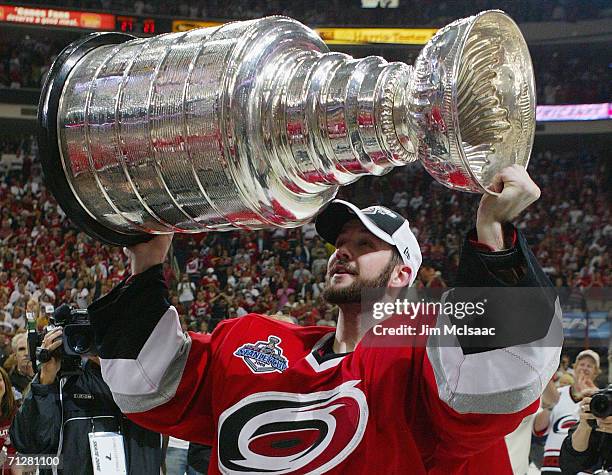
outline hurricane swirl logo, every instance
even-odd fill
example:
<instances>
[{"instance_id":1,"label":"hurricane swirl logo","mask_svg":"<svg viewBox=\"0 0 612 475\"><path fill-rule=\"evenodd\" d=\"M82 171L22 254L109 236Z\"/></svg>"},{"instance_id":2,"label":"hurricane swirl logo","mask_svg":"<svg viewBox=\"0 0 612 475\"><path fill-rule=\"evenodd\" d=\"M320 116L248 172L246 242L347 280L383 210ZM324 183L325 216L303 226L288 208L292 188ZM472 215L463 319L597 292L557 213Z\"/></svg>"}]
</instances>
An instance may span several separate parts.
<instances>
[{"instance_id":1,"label":"hurricane swirl logo","mask_svg":"<svg viewBox=\"0 0 612 475\"><path fill-rule=\"evenodd\" d=\"M571 428L579 422L579 418L575 415L567 415L557 420L553 426L553 432L557 434L567 434L570 428Z\"/></svg>"},{"instance_id":2,"label":"hurricane swirl logo","mask_svg":"<svg viewBox=\"0 0 612 475\"><path fill-rule=\"evenodd\" d=\"M271 474L296 474L323 473L340 464L359 444L363 436L368 421L368 408L365 395L357 386L359 379L344 383L332 390L306 394L279 392L264 392L253 394L224 411L219 420L218 439L218 460L220 472L227 474L262 473Z\"/></svg>"}]
</instances>

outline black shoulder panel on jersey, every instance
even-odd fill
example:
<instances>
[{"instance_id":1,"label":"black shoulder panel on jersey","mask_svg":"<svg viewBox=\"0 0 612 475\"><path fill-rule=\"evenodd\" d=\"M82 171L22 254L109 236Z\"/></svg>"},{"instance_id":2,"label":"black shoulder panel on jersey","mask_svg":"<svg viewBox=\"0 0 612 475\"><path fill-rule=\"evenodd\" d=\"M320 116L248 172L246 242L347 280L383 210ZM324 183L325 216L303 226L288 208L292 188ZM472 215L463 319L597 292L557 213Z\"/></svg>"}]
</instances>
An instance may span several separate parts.
<instances>
[{"instance_id":1,"label":"black shoulder panel on jersey","mask_svg":"<svg viewBox=\"0 0 612 475\"><path fill-rule=\"evenodd\" d=\"M106 359L136 359L142 348L161 318L170 306L168 299L168 290L162 274L162 265L159 264L136 276L128 282L124 280L109 293L91 304L88 309L92 326L94 330L96 344L100 357Z\"/></svg>"},{"instance_id":2,"label":"black shoulder panel on jersey","mask_svg":"<svg viewBox=\"0 0 612 475\"><path fill-rule=\"evenodd\" d=\"M450 317L451 324L472 327L492 327L496 329L495 338L488 335L458 336L464 355L535 342L558 332L558 327L551 333L551 326L557 327L559 323L557 293L528 246L524 237L517 231L516 245L511 249L498 252L484 252L475 248L467 238L463 246L455 287L448 295L448 301L454 302L487 301L484 315L461 318ZM509 274L517 277L512 285L507 284Z\"/></svg>"}]
</instances>

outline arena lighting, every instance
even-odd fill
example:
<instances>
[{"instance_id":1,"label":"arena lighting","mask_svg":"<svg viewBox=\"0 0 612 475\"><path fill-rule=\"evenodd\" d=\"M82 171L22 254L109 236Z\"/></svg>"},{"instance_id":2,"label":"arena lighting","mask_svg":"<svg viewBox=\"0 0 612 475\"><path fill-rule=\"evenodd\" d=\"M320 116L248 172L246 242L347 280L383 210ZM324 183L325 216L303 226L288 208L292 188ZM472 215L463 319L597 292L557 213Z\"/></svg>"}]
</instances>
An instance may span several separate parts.
<instances>
[{"instance_id":1,"label":"arena lighting","mask_svg":"<svg viewBox=\"0 0 612 475\"><path fill-rule=\"evenodd\" d=\"M595 104L556 105L541 105L536 107L536 120L539 122L564 121L587 121L612 119L612 103L599 103Z\"/></svg>"}]
</instances>

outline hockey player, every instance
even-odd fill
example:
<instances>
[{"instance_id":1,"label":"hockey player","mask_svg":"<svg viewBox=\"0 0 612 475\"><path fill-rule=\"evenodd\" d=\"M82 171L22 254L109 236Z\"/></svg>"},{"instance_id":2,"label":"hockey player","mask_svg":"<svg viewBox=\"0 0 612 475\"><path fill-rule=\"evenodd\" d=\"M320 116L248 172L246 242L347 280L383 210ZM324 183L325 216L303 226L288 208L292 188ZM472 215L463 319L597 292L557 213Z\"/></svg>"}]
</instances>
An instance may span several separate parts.
<instances>
[{"instance_id":1,"label":"hockey player","mask_svg":"<svg viewBox=\"0 0 612 475\"><path fill-rule=\"evenodd\" d=\"M522 237L508 222L539 197L539 190L522 167L512 166L499 174L495 187L501 194L483 196L478 210L476 231L465 238L457 285L464 287L531 287L530 312L518 310L516 299L497 307L508 310L502 318L494 318L498 342L479 346L459 337L459 345L437 345L426 337L406 337L402 344L387 345L372 333L374 325L393 326L397 318L371 319L361 307L361 296L365 288L382 287L392 293L413 284L422 259L418 244L405 218L381 206L362 209L337 199L318 216L315 227L321 236L337 248L328 263L325 299L340 306L337 328L301 327L254 314L222 321L211 335L182 332L175 309L169 305L161 268L172 238L164 235L130 249L133 276L89 308L102 362L103 373L121 410L140 425L187 440L213 446L209 473L332 474L386 473L391 474L512 474L503 437L538 408L539 395L558 366L561 341L559 304L548 290L551 286Z\"/></svg>"}]
</instances>

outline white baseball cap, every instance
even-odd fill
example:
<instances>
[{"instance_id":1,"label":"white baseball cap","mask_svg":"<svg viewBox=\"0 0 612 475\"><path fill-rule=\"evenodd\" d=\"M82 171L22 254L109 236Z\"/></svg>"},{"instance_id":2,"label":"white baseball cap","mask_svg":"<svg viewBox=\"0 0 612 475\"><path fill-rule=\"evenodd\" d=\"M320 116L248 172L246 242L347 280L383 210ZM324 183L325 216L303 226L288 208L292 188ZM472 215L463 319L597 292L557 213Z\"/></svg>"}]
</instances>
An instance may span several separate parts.
<instances>
[{"instance_id":1,"label":"white baseball cap","mask_svg":"<svg viewBox=\"0 0 612 475\"><path fill-rule=\"evenodd\" d=\"M597 369L598 368L600 368L600 357L598 353L593 350L589 349L580 352L576 357L576 362L583 358L584 357L590 357L595 361Z\"/></svg>"},{"instance_id":2,"label":"white baseball cap","mask_svg":"<svg viewBox=\"0 0 612 475\"><path fill-rule=\"evenodd\" d=\"M345 223L357 217L372 234L397 248L405 264L409 266L412 271L409 285L412 285L417 276L418 270L422 262L422 257L419 244L410 227L408 220L394 211L382 206L372 206L362 209L357 208L354 204L335 198L317 217L315 223L317 233L330 244L334 244Z\"/></svg>"}]
</instances>

